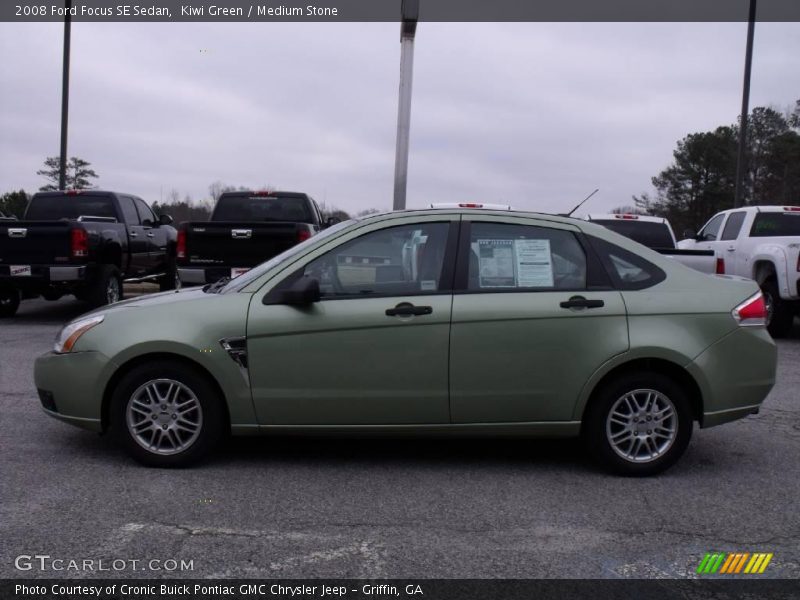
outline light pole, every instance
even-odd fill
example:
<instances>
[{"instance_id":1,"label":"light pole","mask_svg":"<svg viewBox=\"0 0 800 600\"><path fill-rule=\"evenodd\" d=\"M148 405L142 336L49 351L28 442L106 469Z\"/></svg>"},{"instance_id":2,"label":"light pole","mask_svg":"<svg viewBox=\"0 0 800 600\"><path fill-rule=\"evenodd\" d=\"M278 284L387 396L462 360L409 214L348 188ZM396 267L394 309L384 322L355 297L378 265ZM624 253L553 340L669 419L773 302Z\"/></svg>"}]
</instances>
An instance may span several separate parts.
<instances>
[{"instance_id":1,"label":"light pole","mask_svg":"<svg viewBox=\"0 0 800 600\"><path fill-rule=\"evenodd\" d=\"M66 11L64 25L63 67L62 74L62 93L60 155L59 161L59 189L64 190L66 185L67 145L68 117L69 89L70 38L71 28L71 17L70 13L71 5L71 0L65 0Z\"/></svg>"},{"instance_id":2,"label":"light pole","mask_svg":"<svg viewBox=\"0 0 800 600\"><path fill-rule=\"evenodd\" d=\"M743 204L744 180L746 168L746 149L749 103L753 43L756 12L756 0L750 0L744 76L742 106L740 120L739 143L737 161L734 207L739 207Z\"/></svg>"},{"instance_id":3,"label":"light pole","mask_svg":"<svg viewBox=\"0 0 800 600\"><path fill-rule=\"evenodd\" d=\"M402 0L401 10L402 14L401 33L401 56L397 131L393 210L405 210L406 204L410 124L411 94L412 90L414 41L419 11L419 0Z\"/></svg>"}]
</instances>

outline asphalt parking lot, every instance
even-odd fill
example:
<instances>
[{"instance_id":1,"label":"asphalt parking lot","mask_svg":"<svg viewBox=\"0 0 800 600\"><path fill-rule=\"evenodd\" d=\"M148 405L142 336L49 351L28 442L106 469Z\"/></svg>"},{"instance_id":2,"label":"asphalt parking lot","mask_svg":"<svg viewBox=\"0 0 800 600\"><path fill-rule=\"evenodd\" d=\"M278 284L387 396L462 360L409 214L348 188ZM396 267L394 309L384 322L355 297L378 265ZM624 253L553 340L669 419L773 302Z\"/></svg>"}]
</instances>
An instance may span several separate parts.
<instances>
[{"instance_id":1,"label":"asphalt parking lot","mask_svg":"<svg viewBox=\"0 0 800 600\"><path fill-rule=\"evenodd\" d=\"M56 302L24 301L17 317L0 324L0 577L159 576L291 578L310 577L497 577L524 578L691 577L702 556L709 551L772 552L775 556L763 577L800 577L800 323L791 338L779 343L778 382L759 415L718 428L698 431L680 464L657 478L621 479L596 470L575 443L486 440L360 440L285 438L235 439L227 442L212 462L190 470L152 470L137 466L104 438L55 421L41 412L32 381L32 364L36 355L49 349L60 325L84 310L81 304L66 299ZM116 573L18 571L14 557L35 553L62 559L142 560L192 560L193 571L175 572L124 569Z\"/></svg>"}]
</instances>

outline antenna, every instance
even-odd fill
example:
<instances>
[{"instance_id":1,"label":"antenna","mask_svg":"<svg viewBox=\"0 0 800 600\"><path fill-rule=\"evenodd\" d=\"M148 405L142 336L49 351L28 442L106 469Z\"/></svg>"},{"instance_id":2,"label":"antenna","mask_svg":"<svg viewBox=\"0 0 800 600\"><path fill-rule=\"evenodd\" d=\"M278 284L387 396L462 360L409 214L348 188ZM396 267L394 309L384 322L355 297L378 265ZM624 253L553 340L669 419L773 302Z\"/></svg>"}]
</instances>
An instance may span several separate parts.
<instances>
[{"instance_id":1,"label":"antenna","mask_svg":"<svg viewBox=\"0 0 800 600\"><path fill-rule=\"evenodd\" d=\"M567 212L565 216L570 216L595 194L599 191L599 188L597 188L585 198L578 204L568 213Z\"/></svg>"}]
</instances>

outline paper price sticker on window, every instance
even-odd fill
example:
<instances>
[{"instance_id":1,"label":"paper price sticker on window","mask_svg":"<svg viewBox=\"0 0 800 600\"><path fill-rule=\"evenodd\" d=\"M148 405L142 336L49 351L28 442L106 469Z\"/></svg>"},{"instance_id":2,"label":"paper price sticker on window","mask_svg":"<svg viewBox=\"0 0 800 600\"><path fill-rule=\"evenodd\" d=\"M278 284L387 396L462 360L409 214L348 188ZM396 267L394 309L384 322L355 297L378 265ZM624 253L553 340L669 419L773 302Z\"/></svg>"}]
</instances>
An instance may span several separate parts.
<instances>
[{"instance_id":1,"label":"paper price sticker on window","mask_svg":"<svg viewBox=\"0 0 800 600\"><path fill-rule=\"evenodd\" d=\"M479 287L484 288L504 288L517 286L514 267L514 241L498 239L479 239L477 246L477 251L479 262Z\"/></svg>"},{"instance_id":2,"label":"paper price sticker on window","mask_svg":"<svg viewBox=\"0 0 800 600\"><path fill-rule=\"evenodd\" d=\"M515 249L517 280L517 287L553 287L554 283L552 259L550 244L550 240L544 239L540 240L534 239L516 239L515 244Z\"/></svg>"}]
</instances>

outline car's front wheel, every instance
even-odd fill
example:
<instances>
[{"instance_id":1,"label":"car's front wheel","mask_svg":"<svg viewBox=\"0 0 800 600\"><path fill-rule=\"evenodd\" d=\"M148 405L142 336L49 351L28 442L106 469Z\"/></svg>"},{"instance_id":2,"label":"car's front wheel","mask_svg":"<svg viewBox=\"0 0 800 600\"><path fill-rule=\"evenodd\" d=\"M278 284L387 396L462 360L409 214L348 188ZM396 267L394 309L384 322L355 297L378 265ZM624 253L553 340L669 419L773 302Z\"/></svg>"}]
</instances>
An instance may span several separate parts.
<instances>
[{"instance_id":1,"label":"car's front wheel","mask_svg":"<svg viewBox=\"0 0 800 600\"><path fill-rule=\"evenodd\" d=\"M11 287L0 287L0 318L11 317L15 315L20 304L20 293L15 289Z\"/></svg>"},{"instance_id":2,"label":"car's front wheel","mask_svg":"<svg viewBox=\"0 0 800 600\"><path fill-rule=\"evenodd\" d=\"M602 387L595 395L587 411L584 423L584 434L590 453L610 470L621 475L644 476L659 473L674 464L686 450L692 434L693 422L689 401L682 387L665 375L653 372L645 372L620 376Z\"/></svg>"},{"instance_id":3,"label":"car's front wheel","mask_svg":"<svg viewBox=\"0 0 800 600\"><path fill-rule=\"evenodd\" d=\"M207 376L197 369L178 361L161 361L139 365L128 372L120 381L113 393L111 403L111 432L137 461L149 466L162 467L180 467L192 464L207 456L221 437L226 421L221 399Z\"/></svg>"}]
</instances>

